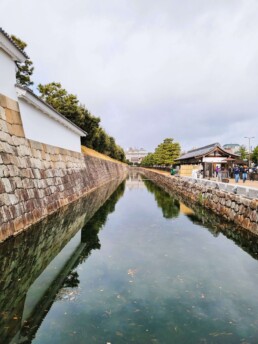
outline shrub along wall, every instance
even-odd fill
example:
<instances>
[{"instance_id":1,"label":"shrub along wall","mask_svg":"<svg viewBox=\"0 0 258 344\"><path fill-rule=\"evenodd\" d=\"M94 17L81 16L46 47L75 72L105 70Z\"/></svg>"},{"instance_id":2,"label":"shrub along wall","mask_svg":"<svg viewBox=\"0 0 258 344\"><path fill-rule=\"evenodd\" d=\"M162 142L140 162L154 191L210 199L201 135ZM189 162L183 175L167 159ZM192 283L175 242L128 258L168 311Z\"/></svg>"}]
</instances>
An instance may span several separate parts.
<instances>
[{"instance_id":1,"label":"shrub along wall","mask_svg":"<svg viewBox=\"0 0 258 344\"><path fill-rule=\"evenodd\" d=\"M186 180L182 178L161 174L157 172L145 169L140 169L143 174L148 178L152 180L159 185L163 186L200 204L206 208L211 210L228 221L230 221L258 235L258 199L253 199L218 189L216 183L212 184L207 182L202 184L198 183L193 179Z\"/></svg>"},{"instance_id":2,"label":"shrub along wall","mask_svg":"<svg viewBox=\"0 0 258 344\"><path fill-rule=\"evenodd\" d=\"M16 234L67 204L81 197L88 192L114 179L124 179L128 170L126 165L92 157L26 139L23 130L18 103L0 94L0 242L11 236Z\"/></svg>"}]
</instances>

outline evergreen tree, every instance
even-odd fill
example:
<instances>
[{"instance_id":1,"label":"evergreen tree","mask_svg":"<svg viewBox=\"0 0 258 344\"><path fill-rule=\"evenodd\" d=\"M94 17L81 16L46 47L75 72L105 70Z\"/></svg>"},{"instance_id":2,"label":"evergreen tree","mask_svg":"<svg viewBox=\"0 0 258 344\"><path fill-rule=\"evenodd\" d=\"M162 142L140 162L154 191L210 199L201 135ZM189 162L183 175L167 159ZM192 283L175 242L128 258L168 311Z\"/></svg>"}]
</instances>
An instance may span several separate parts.
<instances>
[{"instance_id":1,"label":"evergreen tree","mask_svg":"<svg viewBox=\"0 0 258 344\"><path fill-rule=\"evenodd\" d=\"M30 59L26 59L24 63L16 62L18 70L17 69L16 75L17 83L23 86L29 87L29 86L33 85L33 81L32 83L31 78L34 70L33 63ZM27 44L19 38L14 35L10 35L15 44L24 52L25 52L25 48L27 47Z\"/></svg>"},{"instance_id":2,"label":"evergreen tree","mask_svg":"<svg viewBox=\"0 0 258 344\"><path fill-rule=\"evenodd\" d=\"M81 126L83 119L83 112L79 105L79 101L76 95L70 94L63 88L60 83L53 82L45 85L39 84L38 89L40 93L40 97L46 102L52 106L52 107L74 123L79 126Z\"/></svg>"},{"instance_id":3,"label":"evergreen tree","mask_svg":"<svg viewBox=\"0 0 258 344\"><path fill-rule=\"evenodd\" d=\"M164 165L168 166L173 164L175 159L179 157L180 153L180 147L179 143L175 142L174 143L172 138L167 138L165 139L164 139L163 143L159 144L157 148L155 150L154 156L154 160L155 164L160 165Z\"/></svg>"}]
</instances>

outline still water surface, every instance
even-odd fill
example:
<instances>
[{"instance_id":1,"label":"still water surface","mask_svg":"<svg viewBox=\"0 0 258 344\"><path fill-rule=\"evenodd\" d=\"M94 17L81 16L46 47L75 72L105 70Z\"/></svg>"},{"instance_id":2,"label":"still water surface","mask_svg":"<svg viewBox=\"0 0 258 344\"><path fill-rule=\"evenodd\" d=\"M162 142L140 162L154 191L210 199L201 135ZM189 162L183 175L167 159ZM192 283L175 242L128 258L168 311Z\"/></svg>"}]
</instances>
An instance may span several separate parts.
<instances>
[{"instance_id":1,"label":"still water surface","mask_svg":"<svg viewBox=\"0 0 258 344\"><path fill-rule=\"evenodd\" d=\"M91 220L87 222L82 231L77 233L38 278L33 283L28 291L24 304L22 324L22 335L16 337L17 343L23 338L34 344L69 343L198 343L258 343L258 262L256 258L257 239L217 222L213 215L201 210L193 210L174 197L163 191L149 181L141 179L139 175L134 175L104 204ZM42 287L49 284L49 289L43 298ZM40 298L37 320L37 303ZM52 279L55 272L60 275ZM66 266L61 265L66 260Z\"/></svg>"}]
</instances>

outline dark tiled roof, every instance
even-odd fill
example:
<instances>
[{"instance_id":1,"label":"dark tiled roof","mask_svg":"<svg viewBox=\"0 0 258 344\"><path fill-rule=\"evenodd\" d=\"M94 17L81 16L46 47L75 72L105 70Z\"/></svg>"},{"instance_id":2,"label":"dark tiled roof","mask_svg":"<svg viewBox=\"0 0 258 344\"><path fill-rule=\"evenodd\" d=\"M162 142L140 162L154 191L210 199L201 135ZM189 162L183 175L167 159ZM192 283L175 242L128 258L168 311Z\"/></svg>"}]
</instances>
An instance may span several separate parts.
<instances>
[{"instance_id":1,"label":"dark tiled roof","mask_svg":"<svg viewBox=\"0 0 258 344\"><path fill-rule=\"evenodd\" d=\"M218 146L221 147L219 143L215 143L195 149L191 150L184 154L179 158L176 160L180 160L192 158L199 156L202 156L208 153L214 149L214 148Z\"/></svg>"},{"instance_id":2,"label":"dark tiled roof","mask_svg":"<svg viewBox=\"0 0 258 344\"><path fill-rule=\"evenodd\" d=\"M53 107L43 100L33 92L30 88L23 86L19 84L14 85L21 89L26 91L27 92L28 92L38 100L46 106L57 114L71 124L79 130L87 134L87 132L86 132L66 117L53 108Z\"/></svg>"},{"instance_id":3,"label":"dark tiled roof","mask_svg":"<svg viewBox=\"0 0 258 344\"><path fill-rule=\"evenodd\" d=\"M0 33L1 33L15 46L20 52L21 53L28 59L29 58L27 54L18 46L6 32L0 27Z\"/></svg>"}]
</instances>

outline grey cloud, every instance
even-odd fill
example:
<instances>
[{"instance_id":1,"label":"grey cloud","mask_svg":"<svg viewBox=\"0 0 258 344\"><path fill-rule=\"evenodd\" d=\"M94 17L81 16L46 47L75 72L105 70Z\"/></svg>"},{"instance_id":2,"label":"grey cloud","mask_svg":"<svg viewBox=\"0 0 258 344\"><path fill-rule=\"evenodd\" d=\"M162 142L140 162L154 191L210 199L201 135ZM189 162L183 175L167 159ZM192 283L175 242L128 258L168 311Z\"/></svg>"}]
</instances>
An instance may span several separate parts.
<instances>
[{"instance_id":1,"label":"grey cloud","mask_svg":"<svg viewBox=\"0 0 258 344\"><path fill-rule=\"evenodd\" d=\"M258 53L255 43L258 30L258 3L254 0L219 0L149 1L145 0L137 1L116 0L76 1L61 0L38 2L27 0L25 5L17 0L3 0L0 4L0 14L1 24L8 32L17 34L28 43L28 52L34 62L35 68L34 83L58 81L71 92L77 94L93 114L101 117L104 128L124 148L131 146L140 146L152 151L165 137L173 137L180 142L184 149L217 141L222 143L235 142L246 144L244 136L257 136L254 144L258 142L258 136L255 132L258 125L257 113Z\"/></svg>"}]
</instances>

